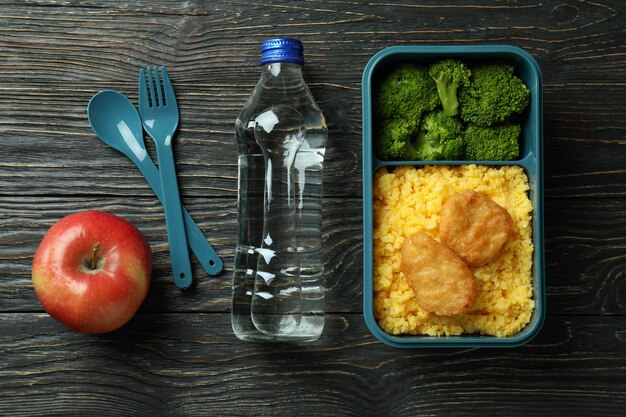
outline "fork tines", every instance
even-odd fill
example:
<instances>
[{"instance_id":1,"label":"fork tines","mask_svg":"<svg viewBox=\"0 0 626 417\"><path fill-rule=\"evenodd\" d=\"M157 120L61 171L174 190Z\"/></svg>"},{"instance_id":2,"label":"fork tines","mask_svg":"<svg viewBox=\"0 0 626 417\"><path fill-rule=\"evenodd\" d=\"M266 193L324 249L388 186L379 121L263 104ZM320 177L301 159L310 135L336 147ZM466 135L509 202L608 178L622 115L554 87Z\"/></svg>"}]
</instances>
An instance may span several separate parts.
<instances>
[{"instance_id":1,"label":"fork tines","mask_svg":"<svg viewBox=\"0 0 626 417\"><path fill-rule=\"evenodd\" d=\"M140 87L140 92L148 95L145 86L146 84L149 91L149 100L147 103L149 107L166 107L170 102L175 102L175 98L169 77L166 69L164 66L158 67L150 67L150 66L145 69L140 69L140 78L145 80L145 84ZM158 73L160 69L161 75Z\"/></svg>"}]
</instances>

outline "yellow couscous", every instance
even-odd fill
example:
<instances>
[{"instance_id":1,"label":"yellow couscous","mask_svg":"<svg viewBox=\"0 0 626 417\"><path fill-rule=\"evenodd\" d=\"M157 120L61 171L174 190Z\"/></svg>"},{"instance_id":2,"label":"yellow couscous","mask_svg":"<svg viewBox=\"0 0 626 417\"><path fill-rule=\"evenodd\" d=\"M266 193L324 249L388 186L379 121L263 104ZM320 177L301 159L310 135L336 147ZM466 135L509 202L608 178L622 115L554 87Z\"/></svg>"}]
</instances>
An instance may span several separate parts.
<instances>
[{"instance_id":1,"label":"yellow couscous","mask_svg":"<svg viewBox=\"0 0 626 417\"><path fill-rule=\"evenodd\" d=\"M493 167L478 165L440 166L382 168L375 173L373 182L374 270L374 313L380 327L389 334L446 336L466 334L480 334L504 337L517 333L530 321L534 307L532 287L532 204L528 196L528 178L520 166ZM417 232L424 232L438 241L439 215L443 202L453 193L467 190L483 193L507 210L512 217L513 223L508 241L497 258L486 265L472 269L478 283L478 293L470 312L455 316L438 316L427 313L418 306L401 270L401 249L406 237Z\"/></svg>"}]
</instances>

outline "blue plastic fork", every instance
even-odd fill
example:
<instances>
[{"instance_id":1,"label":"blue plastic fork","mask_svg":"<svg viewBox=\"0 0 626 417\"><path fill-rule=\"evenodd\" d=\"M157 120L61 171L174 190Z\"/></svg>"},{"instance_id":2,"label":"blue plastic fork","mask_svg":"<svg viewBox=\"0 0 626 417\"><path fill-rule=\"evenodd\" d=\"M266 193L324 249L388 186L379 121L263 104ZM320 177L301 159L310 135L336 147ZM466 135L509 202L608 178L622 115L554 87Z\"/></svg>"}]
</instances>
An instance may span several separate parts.
<instances>
[{"instance_id":1,"label":"blue plastic fork","mask_svg":"<svg viewBox=\"0 0 626 417\"><path fill-rule=\"evenodd\" d=\"M165 67L155 68L147 67L147 79L143 69L140 70L139 83L139 111L144 129L155 142L163 196L163 200L174 281L175 285L180 288L188 288L192 282L192 276L181 204L176 175L172 145L173 136L178 126L179 118L178 108L174 92L167 72ZM159 68L163 74L159 78Z\"/></svg>"}]
</instances>

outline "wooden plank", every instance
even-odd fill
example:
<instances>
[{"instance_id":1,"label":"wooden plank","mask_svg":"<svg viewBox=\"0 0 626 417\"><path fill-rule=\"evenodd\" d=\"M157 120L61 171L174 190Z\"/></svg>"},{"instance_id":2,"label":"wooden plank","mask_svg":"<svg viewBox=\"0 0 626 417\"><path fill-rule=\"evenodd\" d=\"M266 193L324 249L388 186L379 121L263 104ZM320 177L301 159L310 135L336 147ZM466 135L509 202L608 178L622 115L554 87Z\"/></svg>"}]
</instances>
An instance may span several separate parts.
<instances>
[{"instance_id":1,"label":"wooden plank","mask_svg":"<svg viewBox=\"0 0 626 417\"><path fill-rule=\"evenodd\" d=\"M73 195L88 195L101 194L151 196L152 192L137 169L126 157L99 141L89 127L84 113L89 97L85 93L82 98L83 106L78 114L65 105L59 105L59 111L67 110L74 121L47 118L43 121L14 116L7 110L8 121L0 124L0 138L3 142L3 156L0 160L0 193L11 196L52 194ZM571 108L561 109L546 106L545 153L547 195L563 197L623 197L625 155L621 150L624 145L622 133L626 127L617 97L605 95L606 100L597 104L598 108L587 110ZM183 196L236 196L237 182L237 156L230 126L232 121L220 119L213 128L198 123L195 127L181 127L175 147L180 186ZM360 138L356 135L331 130L325 175L325 194L331 196L359 196L361 187ZM21 110L43 115L41 106L25 103L20 98L0 98L0 109L18 106ZM190 107L188 113L197 114L203 107ZM153 144L147 140L145 144L154 157ZM355 92L351 95L345 99L356 101ZM361 113L355 104L350 111ZM59 101L64 93L59 91ZM237 116L233 111L232 120Z\"/></svg>"},{"instance_id":2,"label":"wooden plank","mask_svg":"<svg viewBox=\"0 0 626 417\"><path fill-rule=\"evenodd\" d=\"M36 92L25 92L16 87L12 97L0 96L0 108L8 119L0 123L0 139L4 143L0 163L0 193L9 196L26 196L52 194L67 195L82 195L151 196L152 192L137 169L126 157L99 141L89 126L85 115L86 103L97 88L76 94L58 107L56 115L48 115L39 119L28 117L25 113L46 115L46 96L38 96ZM626 95L626 87L615 87L615 94L597 93L594 107L585 109L584 95L590 94L584 89L566 91L577 104L545 103L545 153L546 195L562 197L624 197L626 153L621 150L624 145L623 135L626 125L618 95ZM185 108L175 147L180 186L183 197L235 197L237 188L237 157L232 130L237 111L232 110L229 117L207 115L207 123L185 124L185 114L200 118L206 107L199 100ZM338 131L331 126L325 173L325 194L332 197L346 196L357 197L361 195L361 163L360 122L354 122L356 132ZM343 101L353 103L342 112L360 114L359 92L336 93ZM57 91L54 101L61 103L71 90ZM147 150L154 156L152 143L146 139ZM334 114L334 108L325 108L323 112Z\"/></svg>"},{"instance_id":3,"label":"wooden plank","mask_svg":"<svg viewBox=\"0 0 626 417\"><path fill-rule=\"evenodd\" d=\"M42 311L32 287L31 272L32 257L43 236L51 225L59 219L81 209L98 209L112 212L129 220L142 232L152 247L153 255L153 271L151 288L143 308L149 311L229 311L234 252L236 242L237 216L236 201L232 199L207 199L189 198L184 201L188 210L222 259L225 267L223 273L217 277L210 277L202 269L196 259L192 257L192 265L196 284L188 291L184 292L173 287L163 208L156 199L140 198L124 199L109 197L78 198L74 197L46 197L8 198L0 196L0 311ZM361 250L362 244L361 201L328 198L324 200L323 246L327 294L327 311L360 311L361 300L362 264Z\"/></svg>"},{"instance_id":4,"label":"wooden plank","mask_svg":"<svg viewBox=\"0 0 626 417\"><path fill-rule=\"evenodd\" d=\"M226 312L230 310L230 293L236 230L236 203L233 199L185 198L186 206L224 261L225 269L220 277L208 277L194 258L192 263L197 282L191 291L182 292L173 287L162 206L155 199L141 198L125 199L104 197L44 197L0 198L0 311L42 311L32 289L30 270L33 255L46 230L58 219L77 210L90 208L111 211L129 220L143 232L152 247L154 255L153 282L142 311L157 312L169 311ZM626 262L623 249L626 245L626 213L622 199L585 199L551 198L546 200L546 255L548 310L549 314L624 314L626 294L622 279ZM326 198L324 202L324 258L327 293L327 312L362 312L362 200Z\"/></svg>"},{"instance_id":5,"label":"wooden plank","mask_svg":"<svg viewBox=\"0 0 626 417\"><path fill-rule=\"evenodd\" d=\"M4 145L0 162L0 192L8 195L77 194L151 195L139 174L125 158L97 141L88 125L84 109L91 95L103 88L116 88L136 100L137 68L157 62L169 65L181 108L181 128L177 137L176 152L183 196L233 196L236 189L236 154L231 126L258 76L256 64L260 39L273 34L271 26L253 23L266 6L228 2L187 2L184 6L163 2L141 2L133 6L118 3L33 1L25 3L8 3L3 7L0 51L4 58L0 65L0 139ZM328 120L330 131L326 176L327 195L359 197L361 180L360 155L360 78L366 62L376 51L393 44L508 42L528 48L543 68L545 87L546 167L548 193L569 197L598 197L623 196L625 153L621 152L625 124L621 97L625 95L623 58L626 46L621 40L626 32L618 16L623 15L624 3L607 1L584 4L561 1L447 6L429 0L415 3L389 2L383 7L315 2L296 4L284 1L271 5L287 22L284 32L304 39L311 65L305 65L305 76ZM450 27L464 28L470 16L480 16L473 26L452 31ZM344 61L337 66L338 50ZM438 20L446 23L440 27L432 23Z\"/></svg>"},{"instance_id":6,"label":"wooden plank","mask_svg":"<svg viewBox=\"0 0 626 417\"><path fill-rule=\"evenodd\" d=\"M252 415L387 416L474 416L479 409L487 415L530 416L595 415L619 416L626 406L626 346L626 317L549 316L542 333L527 346L511 349L394 349L381 344L369 334L360 315L329 315L324 333L319 341L306 345L256 344L237 341L232 334L228 314L139 314L123 329L107 335L91 336L72 332L42 314L0 314L0 414L16 417L54 415L147 416Z\"/></svg>"},{"instance_id":7,"label":"wooden plank","mask_svg":"<svg viewBox=\"0 0 626 417\"><path fill-rule=\"evenodd\" d=\"M623 228L626 223L626 213L624 199L600 199L595 201L584 199L553 199L546 200L546 256L548 311L571 314L623 314L626 310L626 287L622 281L626 270L626 232Z\"/></svg>"}]
</instances>

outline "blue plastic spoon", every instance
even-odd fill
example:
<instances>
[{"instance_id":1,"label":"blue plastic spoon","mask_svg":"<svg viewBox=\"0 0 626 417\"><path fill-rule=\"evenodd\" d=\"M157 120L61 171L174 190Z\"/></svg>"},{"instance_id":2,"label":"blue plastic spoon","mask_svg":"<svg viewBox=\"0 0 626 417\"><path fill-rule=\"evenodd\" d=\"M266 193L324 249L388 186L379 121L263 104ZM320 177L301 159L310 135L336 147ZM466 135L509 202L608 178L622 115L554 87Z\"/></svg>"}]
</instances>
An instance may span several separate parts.
<instances>
[{"instance_id":1,"label":"blue plastic spoon","mask_svg":"<svg viewBox=\"0 0 626 417\"><path fill-rule=\"evenodd\" d=\"M138 167L160 201L163 197L159 171L147 153L143 140L142 123L137 110L131 101L121 93L111 90L104 90L93 96L88 105L88 115L89 121L95 133L103 142L124 154ZM193 220L187 210L183 208L183 215L188 245L194 253L207 273L211 275L219 275L223 268L223 263L202 232Z\"/></svg>"}]
</instances>

